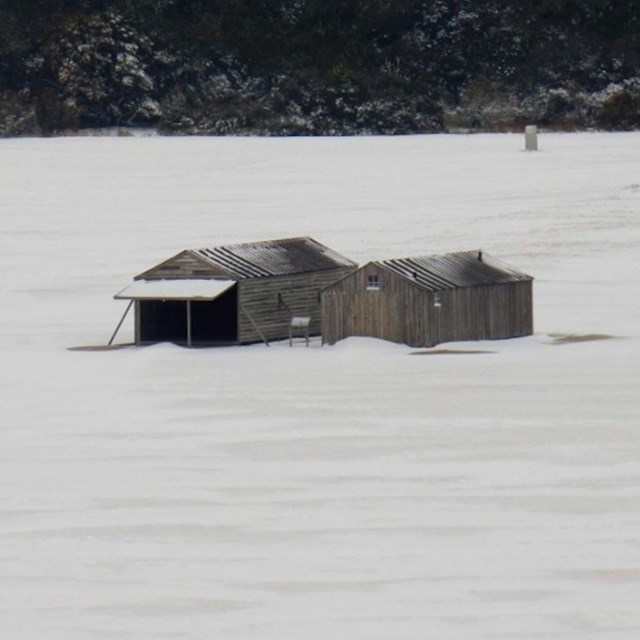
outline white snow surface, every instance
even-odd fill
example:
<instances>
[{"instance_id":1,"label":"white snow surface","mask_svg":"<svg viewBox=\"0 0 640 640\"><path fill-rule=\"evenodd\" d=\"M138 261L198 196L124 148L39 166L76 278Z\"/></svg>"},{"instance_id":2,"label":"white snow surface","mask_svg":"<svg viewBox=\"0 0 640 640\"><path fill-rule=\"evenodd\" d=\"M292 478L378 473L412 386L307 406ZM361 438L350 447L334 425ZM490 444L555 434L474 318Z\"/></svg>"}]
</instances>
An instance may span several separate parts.
<instances>
[{"instance_id":1,"label":"white snow surface","mask_svg":"<svg viewBox=\"0 0 640 640\"><path fill-rule=\"evenodd\" d=\"M115 295L115 299L155 299L168 300L172 299L183 300L187 299L198 300L213 300L236 283L231 280L199 279L161 279L159 280L137 280L130 284Z\"/></svg>"},{"instance_id":2,"label":"white snow surface","mask_svg":"<svg viewBox=\"0 0 640 640\"><path fill-rule=\"evenodd\" d=\"M0 262L3 284L0 306L1 409L0 450L0 637L15 640L95 640L232 638L236 640L610 639L640 638L640 133L618 134L540 134L540 152L524 152L524 135L496 135L318 139L202 138L86 138L0 140ZM307 235L358 261L480 248L534 277L536 335L518 340L440 345L433 353L366 338L351 338L333 347L299 343L189 350L168 344L101 352L68 348L106 344L127 303L111 297L136 274L186 248ZM117 341L132 340L130 317Z\"/></svg>"}]
</instances>

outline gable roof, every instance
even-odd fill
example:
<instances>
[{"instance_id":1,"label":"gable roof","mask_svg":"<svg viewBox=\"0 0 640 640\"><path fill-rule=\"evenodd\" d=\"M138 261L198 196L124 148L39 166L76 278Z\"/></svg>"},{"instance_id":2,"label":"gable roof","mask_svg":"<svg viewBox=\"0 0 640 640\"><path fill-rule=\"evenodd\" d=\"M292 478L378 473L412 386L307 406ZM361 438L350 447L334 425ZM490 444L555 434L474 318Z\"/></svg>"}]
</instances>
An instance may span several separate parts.
<instances>
[{"instance_id":1,"label":"gable roof","mask_svg":"<svg viewBox=\"0 0 640 640\"><path fill-rule=\"evenodd\" d=\"M376 263L429 291L439 291L447 289L509 283L534 280L531 276L510 267L481 251L475 250L432 256L424 256L386 260Z\"/></svg>"},{"instance_id":2,"label":"gable roof","mask_svg":"<svg viewBox=\"0 0 640 640\"><path fill-rule=\"evenodd\" d=\"M215 247L187 250L137 276L136 279L157 278L165 270L178 262L186 267L187 271L198 271L191 277L208 278L223 278L237 280L251 278L287 275L345 267L357 267L356 263L309 237L293 238L262 241Z\"/></svg>"}]
</instances>

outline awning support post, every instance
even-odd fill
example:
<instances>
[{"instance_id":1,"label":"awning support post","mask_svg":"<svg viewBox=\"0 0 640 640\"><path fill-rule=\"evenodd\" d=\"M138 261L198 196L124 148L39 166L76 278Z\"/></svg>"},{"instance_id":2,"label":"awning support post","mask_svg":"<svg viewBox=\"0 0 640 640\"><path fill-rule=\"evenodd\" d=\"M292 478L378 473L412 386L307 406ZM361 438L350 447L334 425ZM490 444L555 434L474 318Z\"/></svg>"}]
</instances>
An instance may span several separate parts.
<instances>
[{"instance_id":1,"label":"awning support post","mask_svg":"<svg viewBox=\"0 0 640 640\"><path fill-rule=\"evenodd\" d=\"M187 318L186 317L187 324L187 346L190 347L192 346L192 329L191 306L191 301L187 299L186 304L186 310Z\"/></svg>"},{"instance_id":2,"label":"awning support post","mask_svg":"<svg viewBox=\"0 0 640 640\"><path fill-rule=\"evenodd\" d=\"M125 319L135 300L130 300L128 305L115 330L108 343L108 346L111 346L115 338Z\"/></svg>"}]
</instances>

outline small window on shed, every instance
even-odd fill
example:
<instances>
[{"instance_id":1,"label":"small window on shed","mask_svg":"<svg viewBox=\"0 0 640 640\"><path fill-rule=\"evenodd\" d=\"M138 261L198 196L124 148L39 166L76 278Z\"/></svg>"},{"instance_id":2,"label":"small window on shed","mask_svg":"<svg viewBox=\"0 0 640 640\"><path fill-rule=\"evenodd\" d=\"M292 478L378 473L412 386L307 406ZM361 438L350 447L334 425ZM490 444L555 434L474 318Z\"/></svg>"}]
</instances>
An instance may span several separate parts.
<instances>
[{"instance_id":1,"label":"small window on shed","mask_svg":"<svg viewBox=\"0 0 640 640\"><path fill-rule=\"evenodd\" d=\"M369 274L367 277L367 290L380 290L379 274Z\"/></svg>"}]
</instances>

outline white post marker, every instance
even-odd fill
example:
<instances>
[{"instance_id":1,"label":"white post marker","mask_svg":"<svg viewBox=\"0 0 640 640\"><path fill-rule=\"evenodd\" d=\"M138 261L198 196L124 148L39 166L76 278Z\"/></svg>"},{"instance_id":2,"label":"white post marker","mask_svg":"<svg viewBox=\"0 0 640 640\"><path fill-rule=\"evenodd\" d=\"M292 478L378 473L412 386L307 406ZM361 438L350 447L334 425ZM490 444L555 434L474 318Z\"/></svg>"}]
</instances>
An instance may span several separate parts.
<instances>
[{"instance_id":1,"label":"white post marker","mask_svg":"<svg viewBox=\"0 0 640 640\"><path fill-rule=\"evenodd\" d=\"M535 125L529 125L525 127L525 150L530 151L538 151L537 126Z\"/></svg>"}]
</instances>

